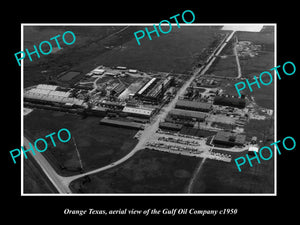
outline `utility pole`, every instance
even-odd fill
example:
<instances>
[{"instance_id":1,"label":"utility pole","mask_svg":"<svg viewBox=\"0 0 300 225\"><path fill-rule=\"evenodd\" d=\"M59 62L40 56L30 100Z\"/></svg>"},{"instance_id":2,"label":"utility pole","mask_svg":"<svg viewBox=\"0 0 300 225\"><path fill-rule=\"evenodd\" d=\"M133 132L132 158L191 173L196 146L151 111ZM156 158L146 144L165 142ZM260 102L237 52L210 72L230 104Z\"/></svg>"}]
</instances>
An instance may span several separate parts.
<instances>
[{"instance_id":1,"label":"utility pole","mask_svg":"<svg viewBox=\"0 0 300 225\"><path fill-rule=\"evenodd\" d=\"M81 173L83 173L84 169L83 171L83 166L79 152L76 144L75 139L76 138L72 137L76 151L79 161L81 169Z\"/></svg>"}]
</instances>

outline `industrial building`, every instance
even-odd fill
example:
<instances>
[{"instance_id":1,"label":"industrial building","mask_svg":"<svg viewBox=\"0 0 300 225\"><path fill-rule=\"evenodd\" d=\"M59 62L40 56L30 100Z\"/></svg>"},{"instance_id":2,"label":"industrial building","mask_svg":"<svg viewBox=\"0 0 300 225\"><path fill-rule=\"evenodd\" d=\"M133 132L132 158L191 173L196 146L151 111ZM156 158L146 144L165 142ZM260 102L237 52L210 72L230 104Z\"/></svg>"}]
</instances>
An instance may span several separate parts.
<instances>
[{"instance_id":1,"label":"industrial building","mask_svg":"<svg viewBox=\"0 0 300 225\"><path fill-rule=\"evenodd\" d=\"M182 129L183 125L174 123L166 122L160 122L159 124L159 128L164 129L175 131L180 131Z\"/></svg>"},{"instance_id":2,"label":"industrial building","mask_svg":"<svg viewBox=\"0 0 300 225\"><path fill-rule=\"evenodd\" d=\"M186 110L178 109L172 109L169 114L172 118L177 119L194 120L201 121L199 122L204 121L207 116L208 115L202 112Z\"/></svg>"},{"instance_id":3,"label":"industrial building","mask_svg":"<svg viewBox=\"0 0 300 225\"><path fill-rule=\"evenodd\" d=\"M117 120L113 119L104 118L100 120L100 124L114 126L118 127L122 127L136 129L144 129L144 125L139 123L127 121L125 121Z\"/></svg>"},{"instance_id":4,"label":"industrial building","mask_svg":"<svg viewBox=\"0 0 300 225\"><path fill-rule=\"evenodd\" d=\"M212 104L210 103L201 102L186 100L179 99L176 104L175 108L182 109L192 110L197 111L208 112L212 110Z\"/></svg>"},{"instance_id":5,"label":"industrial building","mask_svg":"<svg viewBox=\"0 0 300 225\"><path fill-rule=\"evenodd\" d=\"M133 116L145 118L149 118L153 115L154 111L154 109L147 108L143 108L131 107L127 106L123 108L122 112L128 114L129 116Z\"/></svg>"},{"instance_id":6,"label":"industrial building","mask_svg":"<svg viewBox=\"0 0 300 225\"><path fill-rule=\"evenodd\" d=\"M63 105L67 107L86 107L86 105L83 100L71 97L70 98L71 93L67 91L58 91L58 86L41 84L34 87L26 90L24 94L24 97L25 101L40 103L47 104Z\"/></svg>"},{"instance_id":7,"label":"industrial building","mask_svg":"<svg viewBox=\"0 0 300 225\"><path fill-rule=\"evenodd\" d=\"M246 100L245 99L229 96L216 96L214 99L214 104L217 105L230 106L238 108L245 108L246 104Z\"/></svg>"},{"instance_id":8,"label":"industrial building","mask_svg":"<svg viewBox=\"0 0 300 225\"><path fill-rule=\"evenodd\" d=\"M166 90L169 88L173 79L173 77L171 76L167 76L169 77L161 79L157 78L153 78L148 82L136 93L135 97L144 101L147 101L155 103L159 103L162 99Z\"/></svg>"},{"instance_id":9,"label":"industrial building","mask_svg":"<svg viewBox=\"0 0 300 225\"><path fill-rule=\"evenodd\" d=\"M99 106L95 106L86 111L86 113L90 114L91 115L100 116L104 116L108 113L107 112L106 108Z\"/></svg>"},{"instance_id":10,"label":"industrial building","mask_svg":"<svg viewBox=\"0 0 300 225\"><path fill-rule=\"evenodd\" d=\"M103 107L115 110L122 110L124 107L125 106L124 103L116 102L108 101L107 100L99 102L99 105Z\"/></svg>"},{"instance_id":11,"label":"industrial building","mask_svg":"<svg viewBox=\"0 0 300 225\"><path fill-rule=\"evenodd\" d=\"M122 83L118 83L120 84L116 84L111 91L111 94L117 96L119 96L126 88L126 86Z\"/></svg>"},{"instance_id":12,"label":"industrial building","mask_svg":"<svg viewBox=\"0 0 300 225\"><path fill-rule=\"evenodd\" d=\"M223 131L219 131L214 138L213 141L214 144L219 144L229 146L231 147L236 146L241 146L245 144L246 136L246 135L241 134L237 134L229 132Z\"/></svg>"}]
</instances>

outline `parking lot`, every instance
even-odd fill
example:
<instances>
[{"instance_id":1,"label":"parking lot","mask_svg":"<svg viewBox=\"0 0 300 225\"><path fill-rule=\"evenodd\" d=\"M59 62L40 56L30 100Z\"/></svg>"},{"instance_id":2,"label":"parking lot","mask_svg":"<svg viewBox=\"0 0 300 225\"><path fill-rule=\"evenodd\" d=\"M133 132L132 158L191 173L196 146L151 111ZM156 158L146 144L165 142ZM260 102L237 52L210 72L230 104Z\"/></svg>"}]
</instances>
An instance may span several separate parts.
<instances>
[{"instance_id":1,"label":"parking lot","mask_svg":"<svg viewBox=\"0 0 300 225\"><path fill-rule=\"evenodd\" d=\"M211 151L212 146L206 145L207 138L196 137L177 133L166 132L160 130L152 136L152 138L146 143L146 147L150 149L161 151L189 156L195 157L208 158L227 162L231 162L231 155L223 153L217 153Z\"/></svg>"}]
</instances>

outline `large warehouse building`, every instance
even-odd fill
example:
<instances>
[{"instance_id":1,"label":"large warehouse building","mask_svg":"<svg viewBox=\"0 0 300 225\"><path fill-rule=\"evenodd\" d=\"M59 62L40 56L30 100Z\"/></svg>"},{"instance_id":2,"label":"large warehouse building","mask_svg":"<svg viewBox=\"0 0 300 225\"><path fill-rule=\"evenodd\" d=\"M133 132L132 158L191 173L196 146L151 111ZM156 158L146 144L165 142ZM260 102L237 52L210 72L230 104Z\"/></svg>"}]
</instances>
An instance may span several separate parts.
<instances>
[{"instance_id":1,"label":"large warehouse building","mask_svg":"<svg viewBox=\"0 0 300 225\"><path fill-rule=\"evenodd\" d=\"M202 112L186 110L178 109L172 109L169 114L172 118L177 119L194 120L200 121L204 121L207 116L208 115Z\"/></svg>"},{"instance_id":2,"label":"large warehouse building","mask_svg":"<svg viewBox=\"0 0 300 225\"><path fill-rule=\"evenodd\" d=\"M127 106L123 108L122 112L127 114L131 116L134 116L144 118L149 118L153 115L154 111L154 109L147 108L143 108L131 107Z\"/></svg>"},{"instance_id":3,"label":"large warehouse building","mask_svg":"<svg viewBox=\"0 0 300 225\"><path fill-rule=\"evenodd\" d=\"M148 101L150 102L157 103L161 101L163 97L165 92L170 86L173 79L173 77L172 76L168 76L168 77L160 79L158 78L153 78L148 82L137 92L135 96L140 99L144 101Z\"/></svg>"},{"instance_id":4,"label":"large warehouse building","mask_svg":"<svg viewBox=\"0 0 300 225\"><path fill-rule=\"evenodd\" d=\"M27 101L32 102L36 102L48 104L56 104L63 105L80 107L84 107L86 106L83 100L71 97L70 98L71 93L67 91L60 91L56 90L59 88L58 86L41 84L34 87L26 90L24 94L24 99Z\"/></svg>"},{"instance_id":5,"label":"large warehouse building","mask_svg":"<svg viewBox=\"0 0 300 225\"><path fill-rule=\"evenodd\" d=\"M211 111L212 107L212 104L203 102L192 101L188 100L178 100L175 107L179 109L185 109L197 111L207 112Z\"/></svg>"},{"instance_id":6,"label":"large warehouse building","mask_svg":"<svg viewBox=\"0 0 300 225\"><path fill-rule=\"evenodd\" d=\"M246 100L244 99L239 98L235 97L221 96L216 96L214 99L214 104L217 105L229 106L239 108L245 108L246 104Z\"/></svg>"},{"instance_id":7,"label":"large warehouse building","mask_svg":"<svg viewBox=\"0 0 300 225\"><path fill-rule=\"evenodd\" d=\"M233 133L224 131L219 131L214 138L213 141L214 144L219 144L228 146L232 147L236 145L239 146L245 145L246 135Z\"/></svg>"}]
</instances>

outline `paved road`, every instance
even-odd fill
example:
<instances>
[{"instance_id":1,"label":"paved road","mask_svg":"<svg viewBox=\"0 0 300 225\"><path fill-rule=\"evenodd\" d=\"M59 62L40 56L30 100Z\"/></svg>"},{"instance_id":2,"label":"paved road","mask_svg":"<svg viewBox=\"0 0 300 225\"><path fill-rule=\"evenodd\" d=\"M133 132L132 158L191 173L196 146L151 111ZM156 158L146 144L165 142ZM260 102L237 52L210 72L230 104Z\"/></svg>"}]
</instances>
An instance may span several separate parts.
<instances>
[{"instance_id":1,"label":"paved road","mask_svg":"<svg viewBox=\"0 0 300 225\"><path fill-rule=\"evenodd\" d=\"M57 174L55 171L45 158L38 152L33 156L47 176L60 193L71 193L69 186L71 182L79 178L106 170L114 167L124 162L130 158L138 151L145 148L145 146L150 137L152 137L158 129L160 121L166 117L170 110L174 108L179 96L182 96L195 78L196 76L205 74L212 64L232 37L235 32L234 30L226 39L225 42L221 43L217 48L218 50L213 52L214 55L208 63L208 64L199 68L196 68L189 80L180 88L175 97L169 104L165 105L157 115L153 119L151 124L144 129L144 131L140 137L138 143L131 152L122 158L108 165L85 173L67 177L63 177ZM24 136L24 146L29 147L28 143L28 139Z\"/></svg>"},{"instance_id":2,"label":"paved road","mask_svg":"<svg viewBox=\"0 0 300 225\"><path fill-rule=\"evenodd\" d=\"M35 151L35 155L33 155L32 151L29 151L33 158L39 164L43 171L52 183L55 186L59 193L72 193L70 189L69 190L69 185L64 182L63 182L65 178L56 173L56 172L53 168L41 153L37 151ZM25 136L23 145L26 149L30 149L29 142L33 145Z\"/></svg>"},{"instance_id":3,"label":"paved road","mask_svg":"<svg viewBox=\"0 0 300 225\"><path fill-rule=\"evenodd\" d=\"M237 51L237 46L238 40L236 36L236 41L235 41L233 49L236 60L236 62L238 70L238 74L237 78L241 78L242 76L241 68L239 59Z\"/></svg>"}]
</instances>

